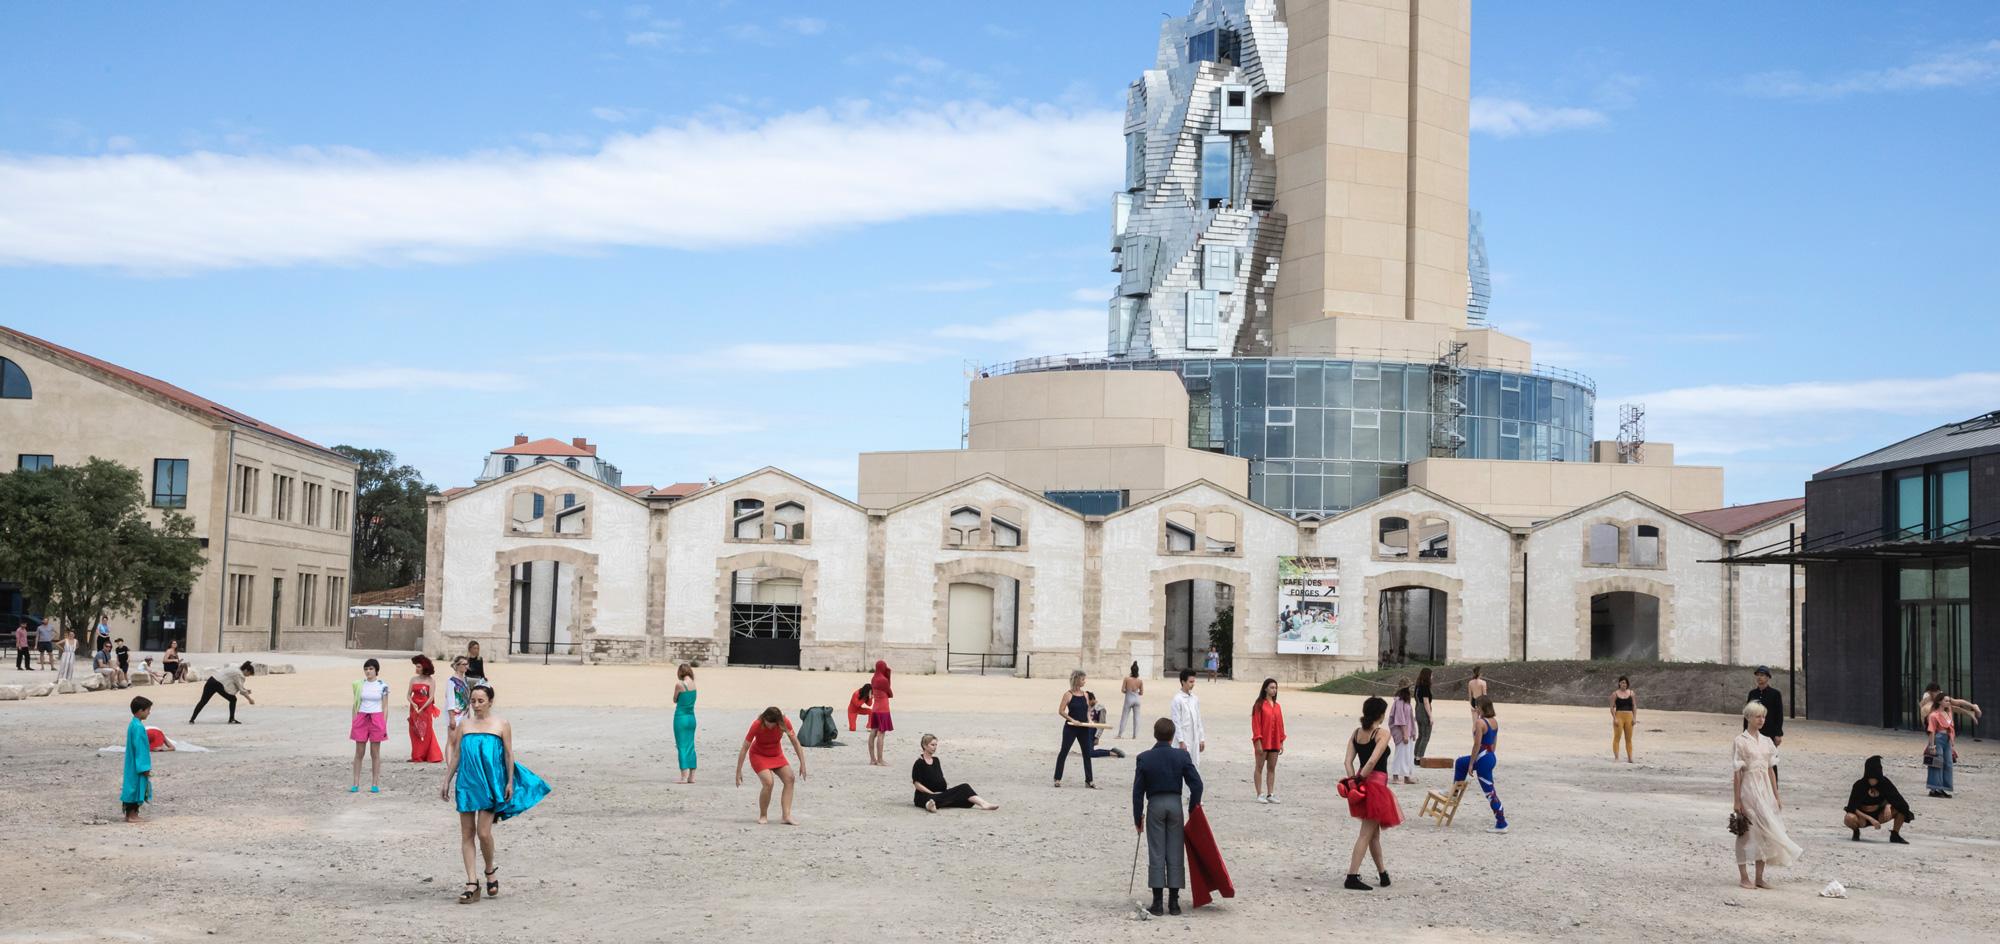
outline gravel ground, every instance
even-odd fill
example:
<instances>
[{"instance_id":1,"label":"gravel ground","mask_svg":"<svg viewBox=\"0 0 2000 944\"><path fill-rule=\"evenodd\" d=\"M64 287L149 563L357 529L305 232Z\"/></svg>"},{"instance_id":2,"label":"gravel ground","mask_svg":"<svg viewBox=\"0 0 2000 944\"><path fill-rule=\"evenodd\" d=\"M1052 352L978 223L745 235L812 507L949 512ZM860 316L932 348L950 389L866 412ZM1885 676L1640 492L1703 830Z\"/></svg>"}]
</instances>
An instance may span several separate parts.
<instances>
[{"instance_id":1,"label":"gravel ground","mask_svg":"<svg viewBox=\"0 0 2000 944\"><path fill-rule=\"evenodd\" d=\"M320 657L291 675L252 679L261 704L240 709L245 725L185 724L196 686L140 690L161 703L153 722L214 752L155 755L156 797L142 826L118 823L119 758L95 750L121 741L128 693L103 692L0 703L0 806L9 902L0 941L134 940L371 941L514 941L744 940L751 931L830 941L1022 941L1071 931L1089 940L1324 940L1331 928L1394 941L1715 940L1752 936L1761 941L1994 941L2000 934L2000 824L1992 791L1993 743L1965 743L1956 800L1925 799L1917 737L1806 721L1791 724L1781 767L1792 836L1807 849L1801 864L1774 872L1776 891L1737 889L1727 819L1729 716L1642 712L1636 766L1610 762L1606 711L1503 705L1499 785L1513 828L1499 836L1476 795L1449 829L1413 820L1423 787L1443 787L1448 771L1419 770L1422 786L1396 788L1408 821L1385 835L1394 887L1364 894L1339 889L1355 828L1332 789L1359 698L1289 691L1284 698L1291 735L1275 807L1251 802L1246 683L1201 683L1210 733L1207 810L1237 885L1237 897L1180 918L1136 921L1126 887L1132 856L1129 759L1098 762L1099 791L1082 790L1076 759L1064 789L1049 787L1061 681L946 677L899 678L889 768L868 768L859 734L810 755L795 827L755 825L755 784L732 786L736 740L765 702L842 706L860 676L752 670L702 671L699 783L675 786L668 669L493 665L503 714L515 724L518 759L551 781L555 793L526 816L497 826L503 896L461 908L455 814L437 796L442 770L408 764L405 732L392 722L382 795L349 795L345 708L353 665ZM1857 845L1836 822L1849 785L1869 753L1882 753L1920 816L1903 847L1876 833ZM927 814L910 806L906 773L920 731L939 733L950 778L971 782L1004 809ZM1462 753L1470 728L1449 718L1433 743L1433 754ZM1165 714L1167 684L1151 684L1146 717ZM1844 902L1816 897L1835 878L1849 889Z\"/></svg>"}]
</instances>

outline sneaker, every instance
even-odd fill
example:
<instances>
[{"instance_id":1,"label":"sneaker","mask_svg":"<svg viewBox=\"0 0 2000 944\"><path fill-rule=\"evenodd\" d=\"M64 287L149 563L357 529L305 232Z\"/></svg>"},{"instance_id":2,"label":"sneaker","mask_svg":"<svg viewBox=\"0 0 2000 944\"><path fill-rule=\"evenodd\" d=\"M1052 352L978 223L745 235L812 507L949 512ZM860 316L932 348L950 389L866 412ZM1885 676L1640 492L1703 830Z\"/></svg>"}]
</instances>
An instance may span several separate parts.
<instances>
[{"instance_id":1,"label":"sneaker","mask_svg":"<svg viewBox=\"0 0 2000 944\"><path fill-rule=\"evenodd\" d=\"M1270 804L1279 804L1280 800L1274 794L1266 796L1266 802Z\"/></svg>"},{"instance_id":2,"label":"sneaker","mask_svg":"<svg viewBox=\"0 0 2000 944\"><path fill-rule=\"evenodd\" d=\"M1508 829L1508 824L1505 820L1501 820L1496 823L1492 829L1492 832L1499 833L1505 833Z\"/></svg>"},{"instance_id":3,"label":"sneaker","mask_svg":"<svg viewBox=\"0 0 2000 944\"><path fill-rule=\"evenodd\" d=\"M1389 873L1384 871L1378 873L1379 881L1379 887L1390 887L1391 881Z\"/></svg>"},{"instance_id":4,"label":"sneaker","mask_svg":"<svg viewBox=\"0 0 2000 944\"><path fill-rule=\"evenodd\" d=\"M1893 844L1910 844L1898 833L1891 832L1889 842Z\"/></svg>"},{"instance_id":5,"label":"sneaker","mask_svg":"<svg viewBox=\"0 0 2000 944\"><path fill-rule=\"evenodd\" d=\"M1375 890L1359 878L1358 874L1348 874L1343 884L1343 888L1353 890L1370 891Z\"/></svg>"},{"instance_id":6,"label":"sneaker","mask_svg":"<svg viewBox=\"0 0 2000 944\"><path fill-rule=\"evenodd\" d=\"M1270 798L1266 795L1258 795L1255 801L1259 803L1263 803L1267 804L1270 802Z\"/></svg>"}]
</instances>

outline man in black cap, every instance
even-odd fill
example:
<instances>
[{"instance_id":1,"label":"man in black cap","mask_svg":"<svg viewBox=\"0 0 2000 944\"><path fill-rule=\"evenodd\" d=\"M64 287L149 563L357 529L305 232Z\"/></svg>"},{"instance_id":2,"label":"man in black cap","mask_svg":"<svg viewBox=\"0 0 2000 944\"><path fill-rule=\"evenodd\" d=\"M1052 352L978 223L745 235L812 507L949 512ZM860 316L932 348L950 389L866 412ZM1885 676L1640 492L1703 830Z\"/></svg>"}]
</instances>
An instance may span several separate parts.
<instances>
[{"instance_id":1,"label":"man in black cap","mask_svg":"<svg viewBox=\"0 0 2000 944\"><path fill-rule=\"evenodd\" d=\"M1756 686L1747 695L1746 702L1759 702L1767 709L1767 715L1761 733L1772 740L1775 745L1781 746L1784 738L1783 696L1774 688L1769 686L1773 673L1768 666L1760 665L1755 670ZM1773 764L1773 776L1776 777L1776 760ZM1747 719L1743 727L1747 731Z\"/></svg>"}]
</instances>

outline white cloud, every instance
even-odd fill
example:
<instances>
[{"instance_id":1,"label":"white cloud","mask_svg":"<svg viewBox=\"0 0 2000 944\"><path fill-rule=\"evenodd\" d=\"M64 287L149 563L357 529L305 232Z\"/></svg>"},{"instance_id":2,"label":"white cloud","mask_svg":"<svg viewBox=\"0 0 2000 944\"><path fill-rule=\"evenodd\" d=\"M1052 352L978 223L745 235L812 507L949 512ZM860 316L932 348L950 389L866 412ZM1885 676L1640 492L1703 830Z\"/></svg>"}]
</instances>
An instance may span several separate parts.
<instances>
[{"instance_id":1,"label":"white cloud","mask_svg":"<svg viewBox=\"0 0 2000 944\"><path fill-rule=\"evenodd\" d=\"M1074 211L1093 206L1118 173L1118 113L960 104L887 113L856 102L837 111L818 109L764 119L690 120L634 135L613 135L592 153L560 154L499 151L438 158L391 157L354 149L299 149L273 154L106 155L87 157L0 157L0 265L85 265L168 272L251 266L453 261L508 252L575 252L616 245L699 250L790 241L830 229L950 214L1013 211Z\"/></svg>"},{"instance_id":2,"label":"white cloud","mask_svg":"<svg viewBox=\"0 0 2000 944\"><path fill-rule=\"evenodd\" d=\"M785 373L845 369L882 364L914 363L932 359L941 353L936 349L907 343L881 342L877 343L753 343L727 346L697 354L676 358L676 362L688 369L717 369L758 373Z\"/></svg>"},{"instance_id":3,"label":"white cloud","mask_svg":"<svg viewBox=\"0 0 2000 944\"><path fill-rule=\"evenodd\" d=\"M781 27L791 32L805 36L816 35L827 30L828 24L825 20L811 17L793 17L779 20Z\"/></svg>"},{"instance_id":4,"label":"white cloud","mask_svg":"<svg viewBox=\"0 0 2000 944\"><path fill-rule=\"evenodd\" d=\"M1795 71L1776 71L1752 75L1744 80L1743 89L1750 94L1774 98L1809 99L1833 99L1855 94L1916 91L1989 85L2000 81L2000 39L1985 42L1932 54L1907 65L1893 68L1861 71L1829 78L1812 78Z\"/></svg>"},{"instance_id":5,"label":"white cloud","mask_svg":"<svg viewBox=\"0 0 2000 944\"><path fill-rule=\"evenodd\" d=\"M645 404L622 404L585 407L539 414L534 417L571 424L608 427L634 433L657 435L716 435L757 431L763 427L756 419L706 409Z\"/></svg>"},{"instance_id":6,"label":"white cloud","mask_svg":"<svg viewBox=\"0 0 2000 944\"><path fill-rule=\"evenodd\" d=\"M639 114L638 110L612 106L598 106L590 109L590 114L599 120L611 123L622 123L632 119Z\"/></svg>"},{"instance_id":7,"label":"white cloud","mask_svg":"<svg viewBox=\"0 0 2000 944\"><path fill-rule=\"evenodd\" d=\"M1765 385L1708 385L1598 398L1598 436L1608 438L1617 431L1617 403L1645 404L1649 439L1676 443L1677 455L1731 456L1774 450L1798 452L1850 440L1888 418L1921 417L1930 424L1989 411L2000 398L2000 372L1967 372L1945 377L1891 378L1850 381L1810 381Z\"/></svg>"},{"instance_id":8,"label":"white cloud","mask_svg":"<svg viewBox=\"0 0 2000 944\"><path fill-rule=\"evenodd\" d=\"M1535 105L1521 100L1476 96L1470 102L1470 130L1500 137L1544 134L1558 131L1597 126L1607 122L1608 118L1602 111L1588 108Z\"/></svg>"},{"instance_id":9,"label":"white cloud","mask_svg":"<svg viewBox=\"0 0 2000 944\"><path fill-rule=\"evenodd\" d=\"M937 329L934 333L940 338L970 340L1004 344L1020 353L1035 355L1050 355L1100 351L1105 347L1106 315L1105 309L1068 308L1035 310L1003 317L987 323L951 325Z\"/></svg>"},{"instance_id":10,"label":"white cloud","mask_svg":"<svg viewBox=\"0 0 2000 944\"><path fill-rule=\"evenodd\" d=\"M449 390L462 391L499 391L509 389L520 383L520 378L499 372L431 370L418 368L374 367L345 369L321 373L276 375L252 382L252 386L271 389L360 391L369 390L421 391Z\"/></svg>"}]
</instances>

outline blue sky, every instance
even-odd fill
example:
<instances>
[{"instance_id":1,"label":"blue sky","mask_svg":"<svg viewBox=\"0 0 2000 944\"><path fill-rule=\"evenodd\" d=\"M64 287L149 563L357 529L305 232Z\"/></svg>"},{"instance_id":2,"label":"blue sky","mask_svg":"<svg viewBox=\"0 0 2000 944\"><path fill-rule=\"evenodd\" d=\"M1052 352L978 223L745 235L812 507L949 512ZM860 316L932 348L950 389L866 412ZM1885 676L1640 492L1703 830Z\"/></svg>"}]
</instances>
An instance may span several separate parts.
<instances>
[{"instance_id":1,"label":"blue sky","mask_svg":"<svg viewBox=\"0 0 2000 944\"><path fill-rule=\"evenodd\" d=\"M1154 58L1158 3L809 4L710 2L639 5L5 4L0 22L0 322L158 376L315 439L391 448L442 485L463 484L510 435L588 436L637 483L726 477L772 463L851 494L857 451L956 446L964 363L1100 347L1109 272L1107 197L1123 170L1117 120L1125 85ZM1497 326L1537 342L1536 359L1597 378L1600 434L1613 434L1618 402L1645 401L1651 438L1679 442L1681 461L1725 465L1732 503L1795 495L1810 472L1938 423L2000 407L1993 154L2000 149L2000 8L1963 4L1481 3L1474 8L1472 199L1486 220Z\"/></svg>"}]
</instances>

